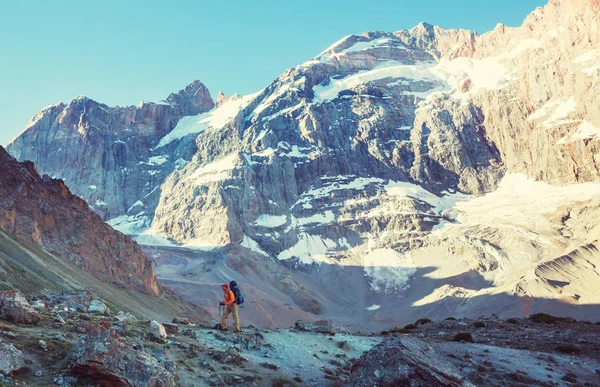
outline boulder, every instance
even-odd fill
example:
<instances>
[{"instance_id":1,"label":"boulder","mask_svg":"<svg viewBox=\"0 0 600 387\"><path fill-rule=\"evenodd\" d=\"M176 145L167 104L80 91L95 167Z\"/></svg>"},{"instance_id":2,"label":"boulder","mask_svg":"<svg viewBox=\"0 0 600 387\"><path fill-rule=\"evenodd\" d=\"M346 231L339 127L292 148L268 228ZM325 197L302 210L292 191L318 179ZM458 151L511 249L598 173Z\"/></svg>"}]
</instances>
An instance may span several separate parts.
<instances>
[{"instance_id":1,"label":"boulder","mask_svg":"<svg viewBox=\"0 0 600 387\"><path fill-rule=\"evenodd\" d=\"M161 324L154 320L150 322L149 331L151 337L157 340L161 341L166 339L167 338L167 334L164 326Z\"/></svg>"},{"instance_id":2,"label":"boulder","mask_svg":"<svg viewBox=\"0 0 600 387\"><path fill-rule=\"evenodd\" d=\"M168 323L163 324L163 325L167 334L170 334L175 335L179 333L179 328L177 325Z\"/></svg>"},{"instance_id":3,"label":"boulder","mask_svg":"<svg viewBox=\"0 0 600 387\"><path fill-rule=\"evenodd\" d=\"M105 314L109 313L109 308L105 305L103 301L97 299L93 299L87 309L88 314L89 313L100 314Z\"/></svg>"},{"instance_id":4,"label":"boulder","mask_svg":"<svg viewBox=\"0 0 600 387\"><path fill-rule=\"evenodd\" d=\"M23 295L13 290L0 292L0 318L16 324L36 324L40 319L40 315L39 311L33 308L25 298Z\"/></svg>"},{"instance_id":5,"label":"boulder","mask_svg":"<svg viewBox=\"0 0 600 387\"><path fill-rule=\"evenodd\" d=\"M178 317L174 317L172 321L173 324L188 325L190 324L189 319L185 318Z\"/></svg>"},{"instance_id":6,"label":"boulder","mask_svg":"<svg viewBox=\"0 0 600 387\"><path fill-rule=\"evenodd\" d=\"M95 385L121 387L129 386L160 387L170 387L175 386L174 379L174 372L165 368L153 357L141 351L134 350L131 345L114 330L110 329L107 324L98 324L92 328L89 334L81 338L74 347L71 357L73 364L73 373L79 377L88 379Z\"/></svg>"},{"instance_id":7,"label":"boulder","mask_svg":"<svg viewBox=\"0 0 600 387\"><path fill-rule=\"evenodd\" d=\"M115 321L126 322L135 322L139 320L135 317L135 316L128 312L119 311L115 317L114 319Z\"/></svg>"},{"instance_id":8,"label":"boulder","mask_svg":"<svg viewBox=\"0 0 600 387\"><path fill-rule=\"evenodd\" d=\"M11 344L0 341L0 372L4 375L10 374L11 372L16 371L20 369L25 366L23 355L23 353Z\"/></svg>"},{"instance_id":9,"label":"boulder","mask_svg":"<svg viewBox=\"0 0 600 387\"><path fill-rule=\"evenodd\" d=\"M351 374L346 386L399 386L422 387L436 386L465 387L473 385L465 379L453 365L444 358L436 353L432 347L423 341L410 337L400 337L386 340L365 353L352 367Z\"/></svg>"},{"instance_id":10,"label":"boulder","mask_svg":"<svg viewBox=\"0 0 600 387\"><path fill-rule=\"evenodd\" d=\"M307 322L300 320L295 323L295 328L300 331L314 332L326 334L334 334L340 332L340 328L334 325L333 321L329 320L321 320L314 322Z\"/></svg>"}]
</instances>

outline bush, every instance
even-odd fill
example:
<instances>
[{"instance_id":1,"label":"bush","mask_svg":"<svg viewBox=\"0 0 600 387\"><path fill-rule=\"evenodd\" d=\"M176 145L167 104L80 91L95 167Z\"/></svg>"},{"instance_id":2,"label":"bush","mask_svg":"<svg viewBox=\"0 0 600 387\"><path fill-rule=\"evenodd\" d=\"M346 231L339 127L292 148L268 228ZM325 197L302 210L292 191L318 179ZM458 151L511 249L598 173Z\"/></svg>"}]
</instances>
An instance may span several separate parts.
<instances>
[{"instance_id":1,"label":"bush","mask_svg":"<svg viewBox=\"0 0 600 387\"><path fill-rule=\"evenodd\" d=\"M283 377L280 377L272 381L272 386L275 387L283 387L296 386L296 384L291 381L290 380Z\"/></svg>"},{"instance_id":2,"label":"bush","mask_svg":"<svg viewBox=\"0 0 600 387\"><path fill-rule=\"evenodd\" d=\"M423 325L429 323L430 323L433 321L427 318L422 318L424 319L420 319L415 322L415 325Z\"/></svg>"},{"instance_id":3,"label":"bush","mask_svg":"<svg viewBox=\"0 0 600 387\"><path fill-rule=\"evenodd\" d=\"M473 338L471 334L467 332L462 332L458 333L454 336L453 341L457 342L461 342L461 341L473 343L474 342Z\"/></svg>"},{"instance_id":4,"label":"bush","mask_svg":"<svg viewBox=\"0 0 600 387\"><path fill-rule=\"evenodd\" d=\"M449 317L444 320L445 321L456 321L456 318L452 317Z\"/></svg>"},{"instance_id":5,"label":"bush","mask_svg":"<svg viewBox=\"0 0 600 387\"><path fill-rule=\"evenodd\" d=\"M515 318L509 318L508 320L507 318L507 323L517 325L519 324L519 321Z\"/></svg>"},{"instance_id":6,"label":"bush","mask_svg":"<svg viewBox=\"0 0 600 387\"><path fill-rule=\"evenodd\" d=\"M387 331L383 331L382 330L381 335L397 334L395 333L401 334L405 334L412 333L411 330L412 329L416 328L416 327L408 329L406 328L397 328L397 327Z\"/></svg>"},{"instance_id":7,"label":"bush","mask_svg":"<svg viewBox=\"0 0 600 387\"><path fill-rule=\"evenodd\" d=\"M562 353L568 354L572 354L577 353L581 351L578 347L572 344L560 344L556 346L556 350Z\"/></svg>"},{"instance_id":8,"label":"bush","mask_svg":"<svg viewBox=\"0 0 600 387\"><path fill-rule=\"evenodd\" d=\"M412 330L417 328L417 326L413 324L409 324L405 326L404 329L407 330Z\"/></svg>"},{"instance_id":9,"label":"bush","mask_svg":"<svg viewBox=\"0 0 600 387\"><path fill-rule=\"evenodd\" d=\"M543 313L539 313L533 315L529 317L533 322L538 323L542 323L553 324L559 322L570 323L574 323L578 322L574 319L566 317L558 317Z\"/></svg>"},{"instance_id":10,"label":"bush","mask_svg":"<svg viewBox=\"0 0 600 387\"><path fill-rule=\"evenodd\" d=\"M485 328L486 326L486 324L482 321L475 321L473 324L474 327L479 328Z\"/></svg>"}]
</instances>

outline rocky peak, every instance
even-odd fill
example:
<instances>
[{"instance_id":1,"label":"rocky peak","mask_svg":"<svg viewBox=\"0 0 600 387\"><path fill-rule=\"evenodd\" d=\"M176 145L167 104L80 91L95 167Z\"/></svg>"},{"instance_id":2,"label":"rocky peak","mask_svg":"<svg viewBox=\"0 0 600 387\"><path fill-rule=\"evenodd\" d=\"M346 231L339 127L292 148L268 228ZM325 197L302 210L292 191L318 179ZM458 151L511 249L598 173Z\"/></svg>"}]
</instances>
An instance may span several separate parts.
<instances>
[{"instance_id":1,"label":"rocky peak","mask_svg":"<svg viewBox=\"0 0 600 387\"><path fill-rule=\"evenodd\" d=\"M220 91L218 95L216 106L217 108L221 106L228 101L228 99L223 92L224 91Z\"/></svg>"},{"instance_id":2,"label":"rocky peak","mask_svg":"<svg viewBox=\"0 0 600 387\"><path fill-rule=\"evenodd\" d=\"M39 244L50 252L66 259L105 282L127 289L136 289L152 295L160 295L162 291L157 281L152 263L131 238L114 230L89 208L85 202L71 193L62 180L54 179L47 176L41 177L36 171L32 162L19 163L0 146L0 228L30 243Z\"/></svg>"},{"instance_id":3,"label":"rocky peak","mask_svg":"<svg viewBox=\"0 0 600 387\"><path fill-rule=\"evenodd\" d=\"M193 82L177 93L170 94L166 100L169 104L180 105L182 116L193 115L210 110L215 106L209 91L204 84L201 83L200 80L194 80Z\"/></svg>"}]
</instances>

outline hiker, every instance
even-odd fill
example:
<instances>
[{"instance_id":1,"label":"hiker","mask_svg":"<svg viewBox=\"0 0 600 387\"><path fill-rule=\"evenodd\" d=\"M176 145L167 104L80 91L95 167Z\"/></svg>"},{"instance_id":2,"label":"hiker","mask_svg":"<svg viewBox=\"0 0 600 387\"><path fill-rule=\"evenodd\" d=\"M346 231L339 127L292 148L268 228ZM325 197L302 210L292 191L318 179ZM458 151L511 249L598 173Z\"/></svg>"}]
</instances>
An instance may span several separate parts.
<instances>
[{"instance_id":1,"label":"hiker","mask_svg":"<svg viewBox=\"0 0 600 387\"><path fill-rule=\"evenodd\" d=\"M236 325L235 332L240 332L240 324L238 312L238 305L236 302L236 298L233 291L230 289L228 284L223 284L222 287L224 293L224 297L225 301L221 302L220 305L225 306L225 311L222 318L220 325L220 330L227 331L227 319L230 313L233 313L233 318Z\"/></svg>"}]
</instances>

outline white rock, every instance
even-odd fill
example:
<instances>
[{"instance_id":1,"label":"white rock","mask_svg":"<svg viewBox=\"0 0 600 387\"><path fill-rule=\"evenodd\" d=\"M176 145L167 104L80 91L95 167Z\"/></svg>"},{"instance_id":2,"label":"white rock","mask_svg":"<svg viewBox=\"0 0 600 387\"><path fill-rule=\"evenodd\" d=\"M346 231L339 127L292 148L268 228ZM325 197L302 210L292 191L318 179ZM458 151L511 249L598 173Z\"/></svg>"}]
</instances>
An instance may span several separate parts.
<instances>
[{"instance_id":1,"label":"white rock","mask_svg":"<svg viewBox=\"0 0 600 387\"><path fill-rule=\"evenodd\" d=\"M156 338L154 339L162 340L167 338L167 334L165 329L163 325L154 320L150 322L150 324L149 331L152 337Z\"/></svg>"}]
</instances>

